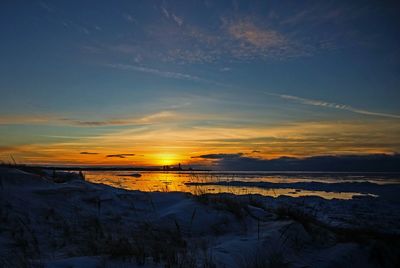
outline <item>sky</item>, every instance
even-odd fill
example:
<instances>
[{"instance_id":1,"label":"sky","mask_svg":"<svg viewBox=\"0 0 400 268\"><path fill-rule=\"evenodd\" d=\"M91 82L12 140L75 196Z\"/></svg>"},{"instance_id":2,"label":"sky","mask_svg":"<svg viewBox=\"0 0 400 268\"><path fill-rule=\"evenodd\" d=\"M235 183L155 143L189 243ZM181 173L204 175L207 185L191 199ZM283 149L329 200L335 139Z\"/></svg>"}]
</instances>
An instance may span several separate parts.
<instances>
[{"instance_id":1,"label":"sky","mask_svg":"<svg viewBox=\"0 0 400 268\"><path fill-rule=\"evenodd\" d=\"M233 155L257 161L286 157L308 157L330 155L394 154L400 151L400 30L399 5L394 1L199 1L45 1L7 1L0 2L0 160L7 162L13 157L17 162L25 163L63 165L123 165L146 166L182 164L213 166L222 158L205 156L214 155L229 158Z\"/></svg>"}]
</instances>

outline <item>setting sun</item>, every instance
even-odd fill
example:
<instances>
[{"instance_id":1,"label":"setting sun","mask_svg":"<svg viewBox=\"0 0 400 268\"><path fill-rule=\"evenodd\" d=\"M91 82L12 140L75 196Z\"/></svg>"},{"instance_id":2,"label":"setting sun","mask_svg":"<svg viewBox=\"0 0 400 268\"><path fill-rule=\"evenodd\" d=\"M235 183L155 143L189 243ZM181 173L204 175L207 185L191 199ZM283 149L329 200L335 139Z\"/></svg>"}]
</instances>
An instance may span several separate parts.
<instances>
[{"instance_id":1,"label":"setting sun","mask_svg":"<svg viewBox=\"0 0 400 268\"><path fill-rule=\"evenodd\" d=\"M165 165L173 165L178 164L181 159L178 155L170 153L160 153L162 154L157 154L154 156L154 160L153 160L155 164L164 166Z\"/></svg>"}]
</instances>

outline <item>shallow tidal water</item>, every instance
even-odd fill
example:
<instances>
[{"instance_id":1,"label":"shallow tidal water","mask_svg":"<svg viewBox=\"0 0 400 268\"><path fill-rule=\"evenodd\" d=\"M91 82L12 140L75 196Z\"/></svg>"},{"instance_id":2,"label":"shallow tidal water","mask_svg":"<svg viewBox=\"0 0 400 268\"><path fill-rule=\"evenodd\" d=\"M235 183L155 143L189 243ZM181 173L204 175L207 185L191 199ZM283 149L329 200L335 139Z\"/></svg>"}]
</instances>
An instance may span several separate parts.
<instances>
[{"instance_id":1,"label":"shallow tidal water","mask_svg":"<svg viewBox=\"0 0 400 268\"><path fill-rule=\"evenodd\" d=\"M189 172L163 172L143 171L139 172L131 171L87 171L85 174L87 180L96 183L101 183L116 187L131 190L171 192L175 191L182 192L188 192L193 194L214 193L230 193L239 195L250 194L258 194L266 196L277 197L283 195L295 197L310 196L318 196L327 199L351 199L358 196L365 196L365 194L354 192L313 191L301 189L276 188L272 189L250 186L204 185L188 185L185 183L204 183L230 181L257 182L285 183L308 182L320 182L328 184L332 183L355 182L368 182L376 184L400 183L400 177L392 176L381 174L333 173L291 173L253 172L199 172L195 171ZM140 174L140 177L131 176L133 174Z\"/></svg>"}]
</instances>

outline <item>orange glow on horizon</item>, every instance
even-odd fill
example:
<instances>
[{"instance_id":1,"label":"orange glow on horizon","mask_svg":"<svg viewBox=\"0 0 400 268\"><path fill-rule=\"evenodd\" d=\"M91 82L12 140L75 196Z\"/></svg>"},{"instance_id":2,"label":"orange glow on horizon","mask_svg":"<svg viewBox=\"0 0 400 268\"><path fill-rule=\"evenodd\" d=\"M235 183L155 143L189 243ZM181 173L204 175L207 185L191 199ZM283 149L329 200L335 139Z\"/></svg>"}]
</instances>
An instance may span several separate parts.
<instances>
[{"instance_id":1,"label":"orange glow on horizon","mask_svg":"<svg viewBox=\"0 0 400 268\"><path fill-rule=\"evenodd\" d=\"M366 123L348 122L335 123L325 122L301 122L296 124L289 124L278 126L250 126L246 128L235 127L227 128L216 127L176 128L161 126L157 128L138 132L134 128L86 138L69 139L62 142L49 142L12 145L0 147L0 160L6 162L12 162L10 155L14 157L17 163L55 165L141 166L183 165L209 165L213 163L213 159L205 159L198 156L209 154L229 154L242 153L244 157L250 157L264 159L272 159L284 156L297 157L306 157L320 155L368 154L381 153L391 153L400 151L399 143L393 143L399 130L399 126L395 124L386 124L375 122ZM371 137L376 137L372 144ZM368 131L368 136L364 135Z\"/></svg>"}]
</instances>

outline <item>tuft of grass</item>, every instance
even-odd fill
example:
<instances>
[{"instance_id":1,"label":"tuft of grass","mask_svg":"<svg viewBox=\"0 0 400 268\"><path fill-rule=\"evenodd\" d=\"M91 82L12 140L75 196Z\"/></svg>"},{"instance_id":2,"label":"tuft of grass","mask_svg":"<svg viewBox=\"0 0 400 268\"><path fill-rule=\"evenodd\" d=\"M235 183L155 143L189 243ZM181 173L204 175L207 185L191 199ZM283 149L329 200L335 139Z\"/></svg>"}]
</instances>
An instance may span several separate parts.
<instances>
[{"instance_id":1,"label":"tuft of grass","mask_svg":"<svg viewBox=\"0 0 400 268\"><path fill-rule=\"evenodd\" d=\"M242 200L236 197L233 197L222 194L203 194L201 195L194 195L195 199L199 202L206 205L210 205L216 209L221 210L227 211L231 213L238 219L243 219L247 214L248 208L248 204Z\"/></svg>"},{"instance_id":2,"label":"tuft of grass","mask_svg":"<svg viewBox=\"0 0 400 268\"><path fill-rule=\"evenodd\" d=\"M313 213L309 212L304 209L299 209L299 208L287 205L281 205L283 206L278 206L275 210L275 214L277 215L278 219L290 219L298 222L303 225L304 228L308 231L310 231L312 224L316 224L319 223L316 218L316 216L315 212Z\"/></svg>"},{"instance_id":3,"label":"tuft of grass","mask_svg":"<svg viewBox=\"0 0 400 268\"><path fill-rule=\"evenodd\" d=\"M249 195L248 198L248 204L254 207L261 208L261 209L266 210L266 205L261 201L262 200L256 197L257 196Z\"/></svg>"}]
</instances>

